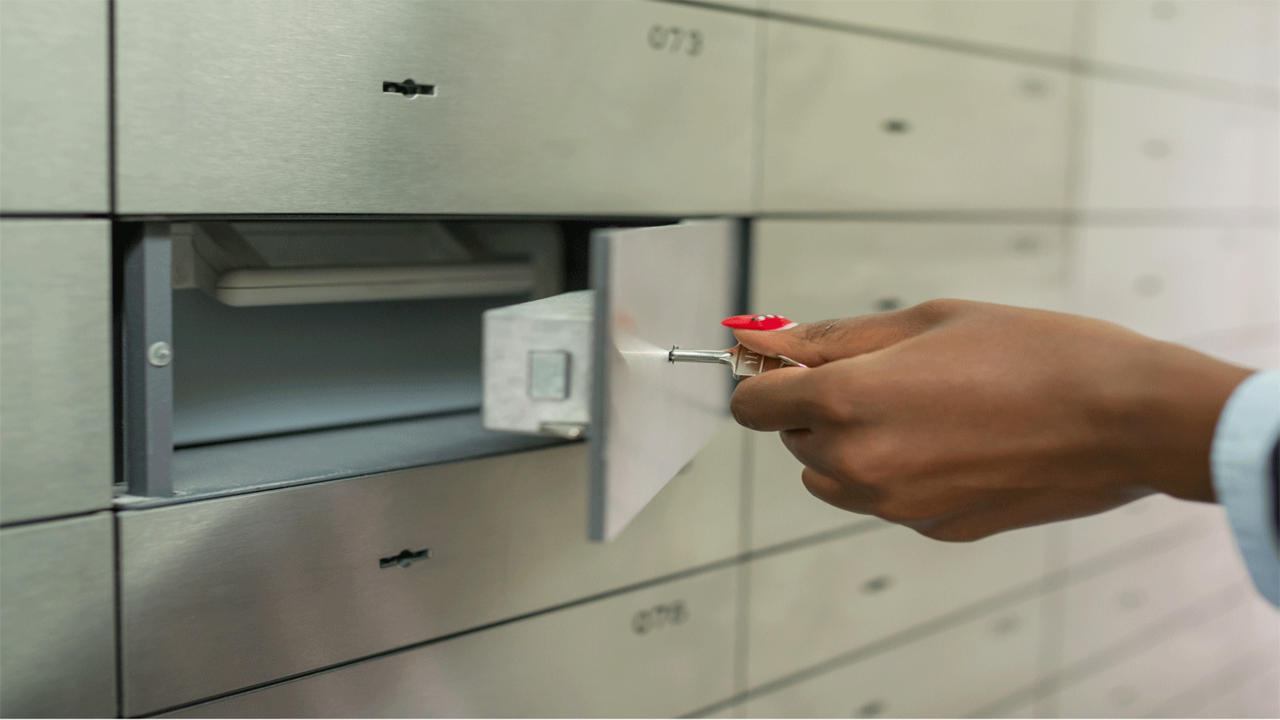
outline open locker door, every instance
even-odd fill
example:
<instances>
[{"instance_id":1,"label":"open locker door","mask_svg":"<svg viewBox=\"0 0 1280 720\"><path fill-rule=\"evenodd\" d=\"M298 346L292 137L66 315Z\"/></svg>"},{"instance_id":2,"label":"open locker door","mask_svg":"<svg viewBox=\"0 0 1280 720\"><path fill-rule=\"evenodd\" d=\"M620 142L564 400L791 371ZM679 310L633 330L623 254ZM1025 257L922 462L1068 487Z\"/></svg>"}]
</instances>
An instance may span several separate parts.
<instances>
[{"instance_id":1,"label":"open locker door","mask_svg":"<svg viewBox=\"0 0 1280 720\"><path fill-rule=\"evenodd\" d=\"M733 313L739 261L737 254L738 222L714 219L669 226L596 231L591 242L591 283L596 295L594 307L592 426L589 436L591 484L589 526L592 540L611 540L706 444L729 415L730 376L725 366L673 364L667 358L672 347L718 350L735 345L731 333L718 323Z\"/></svg>"},{"instance_id":2,"label":"open locker door","mask_svg":"<svg viewBox=\"0 0 1280 720\"><path fill-rule=\"evenodd\" d=\"M735 344L731 333L718 323L733 313L740 275L739 222L732 220L709 220L654 227L597 230L590 238L591 288L484 312L483 421L487 430L588 439L590 461L589 537L594 540L611 540L706 444L728 417L729 374L724 367L670 362L671 348L724 350Z\"/></svg>"}]
</instances>

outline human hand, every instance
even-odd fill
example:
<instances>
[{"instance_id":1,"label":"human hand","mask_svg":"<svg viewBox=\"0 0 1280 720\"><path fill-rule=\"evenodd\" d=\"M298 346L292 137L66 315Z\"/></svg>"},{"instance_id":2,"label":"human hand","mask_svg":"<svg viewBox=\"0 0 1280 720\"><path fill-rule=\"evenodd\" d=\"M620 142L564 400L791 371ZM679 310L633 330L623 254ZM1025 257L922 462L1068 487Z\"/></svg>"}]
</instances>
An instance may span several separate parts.
<instances>
[{"instance_id":1,"label":"human hand","mask_svg":"<svg viewBox=\"0 0 1280 720\"><path fill-rule=\"evenodd\" d=\"M810 367L777 369L742 381L730 405L737 422L756 431L781 431L782 442L805 465L801 480L813 495L837 507L898 522L939 540L972 540L1009 529L1097 513L1158 491L1189 500L1214 501L1208 456L1218 415L1233 389L1252 372L1174 344L1157 341L1103 321L1066 314L958 300L935 300L904 310L767 331L734 330L740 344L765 355L785 355Z\"/></svg>"}]
</instances>

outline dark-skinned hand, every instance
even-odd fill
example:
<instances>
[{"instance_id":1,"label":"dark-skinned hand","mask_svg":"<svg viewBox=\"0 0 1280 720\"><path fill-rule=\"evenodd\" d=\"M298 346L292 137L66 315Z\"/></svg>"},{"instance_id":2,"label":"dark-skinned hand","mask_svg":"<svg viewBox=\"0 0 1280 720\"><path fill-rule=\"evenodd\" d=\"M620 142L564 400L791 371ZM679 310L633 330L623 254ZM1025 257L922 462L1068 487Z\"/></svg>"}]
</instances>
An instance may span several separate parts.
<instances>
[{"instance_id":1,"label":"dark-skinned hand","mask_svg":"<svg viewBox=\"0 0 1280 720\"><path fill-rule=\"evenodd\" d=\"M1208 456L1218 415L1233 389L1253 371L1219 361L1184 347L1154 340L1106 322L1073 315L968 301L934 300L905 310L801 325L777 331L735 330L739 343L764 355L785 356L810 367L775 369L739 383L730 407L739 424L760 431L780 431L782 442L805 466L801 479L812 495L838 507L900 523L938 540L969 541L1005 530L1097 513L1158 491L1190 500L1214 501Z\"/></svg>"}]
</instances>

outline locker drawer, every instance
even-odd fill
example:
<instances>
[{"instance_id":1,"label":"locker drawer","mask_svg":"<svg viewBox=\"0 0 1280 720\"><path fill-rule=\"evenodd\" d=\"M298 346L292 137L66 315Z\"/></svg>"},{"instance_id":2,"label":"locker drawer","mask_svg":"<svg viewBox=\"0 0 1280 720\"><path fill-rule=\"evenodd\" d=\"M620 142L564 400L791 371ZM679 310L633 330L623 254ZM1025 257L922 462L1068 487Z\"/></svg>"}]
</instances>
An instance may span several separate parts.
<instances>
[{"instance_id":1,"label":"locker drawer","mask_svg":"<svg viewBox=\"0 0 1280 720\"><path fill-rule=\"evenodd\" d=\"M1137 2L1129 0L1105 0L1092 3L1092 41L1088 55L1098 60L1248 85L1276 85L1277 9L1275 2L1241 1L1236 0Z\"/></svg>"},{"instance_id":2,"label":"locker drawer","mask_svg":"<svg viewBox=\"0 0 1280 720\"><path fill-rule=\"evenodd\" d=\"M512 623L348 667L170 714L175 717L667 717L689 712L732 694L735 569L729 568Z\"/></svg>"},{"instance_id":3,"label":"locker drawer","mask_svg":"<svg viewBox=\"0 0 1280 720\"><path fill-rule=\"evenodd\" d=\"M775 0L767 6L773 12L906 33L1009 47L1038 50L1066 55L1071 52L1071 36L1075 8L1072 3L1059 0L1046 0L1030 3L1013 0L974 0L961 4L945 0Z\"/></svg>"},{"instance_id":4,"label":"locker drawer","mask_svg":"<svg viewBox=\"0 0 1280 720\"><path fill-rule=\"evenodd\" d=\"M1156 555L1142 558L1103 575L1071 585L1064 590L1064 627L1071 629L1063 635L1062 662L1069 667L1095 653L1122 643L1125 638L1211 593L1229 585L1248 583L1247 576L1225 521L1212 522L1207 518L1203 522L1188 529L1186 541Z\"/></svg>"},{"instance_id":5,"label":"locker drawer","mask_svg":"<svg viewBox=\"0 0 1280 720\"><path fill-rule=\"evenodd\" d=\"M109 508L112 490L111 284L110 227L106 221L0 220L0 316L3 322L3 342L0 346L0 459L0 522L12 522Z\"/></svg>"},{"instance_id":6,"label":"locker drawer","mask_svg":"<svg viewBox=\"0 0 1280 720\"><path fill-rule=\"evenodd\" d=\"M3 87L3 101L0 105L0 210L7 212L104 212L108 210L108 3L104 0L6 0L0 4L0 83Z\"/></svg>"},{"instance_id":7,"label":"locker drawer","mask_svg":"<svg viewBox=\"0 0 1280 720\"><path fill-rule=\"evenodd\" d=\"M1041 600L1036 598L969 622L959 624L932 635L746 702L744 716L766 718L803 717L964 717L1036 680L1040 634Z\"/></svg>"},{"instance_id":8,"label":"locker drawer","mask_svg":"<svg viewBox=\"0 0 1280 720\"><path fill-rule=\"evenodd\" d=\"M1062 209L1065 199L1069 75L1060 72L852 34L769 21L761 175L761 204L764 211L812 211L930 209L963 210L1012 209Z\"/></svg>"},{"instance_id":9,"label":"locker drawer","mask_svg":"<svg viewBox=\"0 0 1280 720\"><path fill-rule=\"evenodd\" d=\"M757 220L752 245L752 310L807 321L845 317L912 305L941 296L1061 310L1066 305L1066 261L1061 228L1041 225L1016 226ZM772 433L752 437L754 465L752 545L756 549L864 519L827 505L809 494L799 480L802 467Z\"/></svg>"},{"instance_id":10,"label":"locker drawer","mask_svg":"<svg viewBox=\"0 0 1280 720\"><path fill-rule=\"evenodd\" d=\"M122 608L125 707L128 714L149 713L262 682L423 641L734 556L736 552L742 429L729 424L610 544L592 543L586 540L587 466L583 444L121 514ZM429 556L400 567L400 554L430 550Z\"/></svg>"},{"instance_id":11,"label":"locker drawer","mask_svg":"<svg viewBox=\"0 0 1280 720\"><path fill-rule=\"evenodd\" d=\"M904 528L891 526L811 547L766 557L751 564L749 686L757 686L1039 578L1044 570L1045 551L1042 527L1001 534L970 544L941 543Z\"/></svg>"},{"instance_id":12,"label":"locker drawer","mask_svg":"<svg viewBox=\"0 0 1280 720\"><path fill-rule=\"evenodd\" d=\"M1115 322L1142 333L1166 340L1190 339L1209 333L1255 325L1280 323L1280 244L1275 233L1262 230L1169 228L1092 228L1082 232L1079 247L1081 313Z\"/></svg>"},{"instance_id":13,"label":"locker drawer","mask_svg":"<svg viewBox=\"0 0 1280 720\"><path fill-rule=\"evenodd\" d=\"M1159 710L1166 702L1208 678L1247 651L1239 645L1237 636L1223 630L1238 621L1235 615L1247 607L1243 600L1253 589L1243 586L1217 604L1216 617L1189 625L1173 636L1142 648L1118 664L1097 668L1093 675L1062 689L1057 700L1060 717L1142 717ZM1208 606L1204 612L1213 612L1213 606Z\"/></svg>"},{"instance_id":14,"label":"locker drawer","mask_svg":"<svg viewBox=\"0 0 1280 720\"><path fill-rule=\"evenodd\" d=\"M0 717L108 717L116 715L112 517L107 512L91 516L0 530L0 632L5 640L0 646Z\"/></svg>"},{"instance_id":15,"label":"locker drawer","mask_svg":"<svg viewBox=\"0 0 1280 720\"><path fill-rule=\"evenodd\" d=\"M1199 518L1196 527L1202 527L1205 520L1222 522L1221 509L1205 504L1182 501L1163 495L1154 495L1103 513L1069 521L1063 524L1066 529L1067 561L1072 564L1105 555L1141 538Z\"/></svg>"},{"instance_id":16,"label":"locker drawer","mask_svg":"<svg viewBox=\"0 0 1280 720\"><path fill-rule=\"evenodd\" d=\"M662 3L492 2L390 0L367 2L129 0L116 9L119 209L131 213L493 213L582 214L640 213L741 213L749 206L755 21L750 17Z\"/></svg>"},{"instance_id":17,"label":"locker drawer","mask_svg":"<svg viewBox=\"0 0 1280 720\"><path fill-rule=\"evenodd\" d=\"M1091 80L1086 85L1088 137L1084 151L1085 169L1081 199L1085 210L1114 209L1147 209L1194 210L1250 207L1255 200L1254 186L1258 171L1258 130L1267 112L1247 106L1130 85Z\"/></svg>"}]
</instances>

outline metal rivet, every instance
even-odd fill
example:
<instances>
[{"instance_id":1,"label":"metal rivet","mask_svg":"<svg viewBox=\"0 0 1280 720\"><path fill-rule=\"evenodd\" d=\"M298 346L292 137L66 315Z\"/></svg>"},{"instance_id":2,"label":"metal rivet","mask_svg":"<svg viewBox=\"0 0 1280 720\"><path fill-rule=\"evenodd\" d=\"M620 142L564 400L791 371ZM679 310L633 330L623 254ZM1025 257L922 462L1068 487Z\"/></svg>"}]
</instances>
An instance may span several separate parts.
<instances>
[{"instance_id":1,"label":"metal rivet","mask_svg":"<svg viewBox=\"0 0 1280 720\"><path fill-rule=\"evenodd\" d=\"M147 354L147 360L152 366L159 367L167 366L172 361L173 353L171 346L166 342L160 341L152 344L148 349Z\"/></svg>"}]
</instances>

